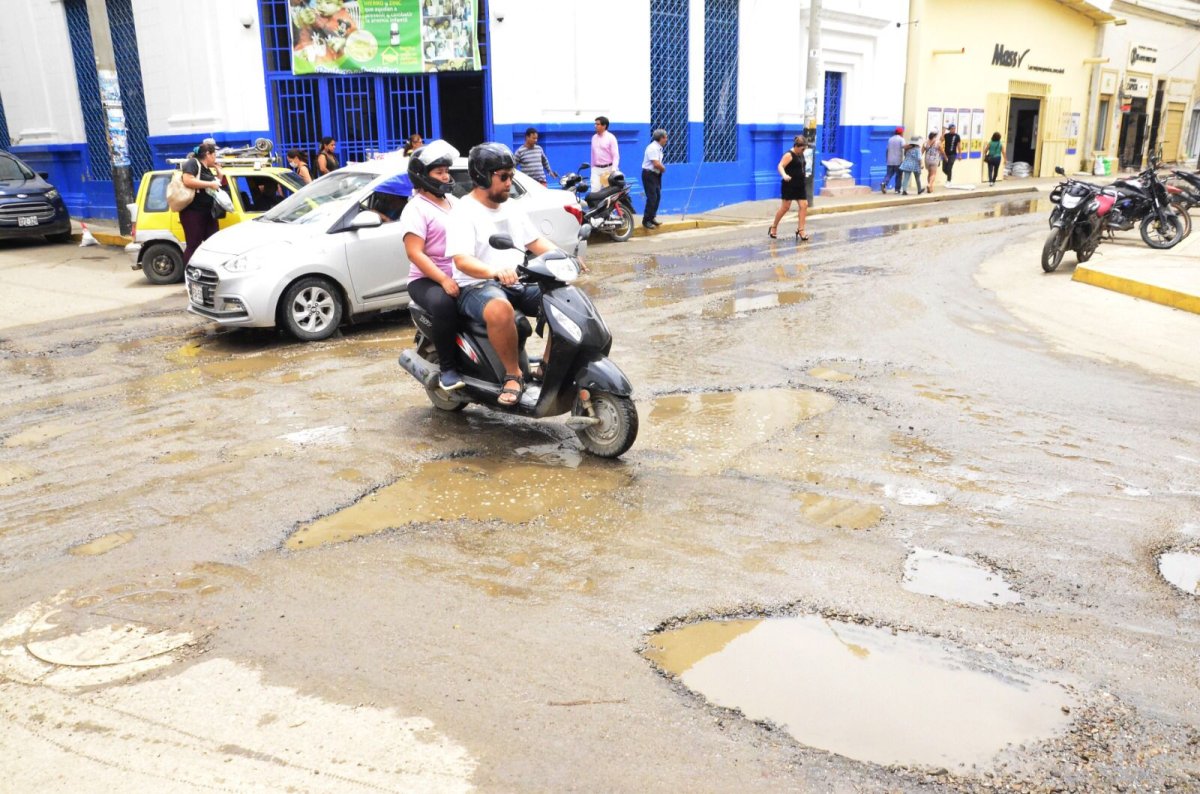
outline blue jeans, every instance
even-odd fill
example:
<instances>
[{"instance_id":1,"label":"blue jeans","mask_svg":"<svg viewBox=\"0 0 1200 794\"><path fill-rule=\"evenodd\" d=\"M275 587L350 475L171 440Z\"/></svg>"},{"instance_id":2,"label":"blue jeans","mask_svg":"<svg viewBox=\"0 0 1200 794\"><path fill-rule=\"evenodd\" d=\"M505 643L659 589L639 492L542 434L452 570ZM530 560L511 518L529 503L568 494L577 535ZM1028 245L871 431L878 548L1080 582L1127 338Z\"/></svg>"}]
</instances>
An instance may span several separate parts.
<instances>
[{"instance_id":1,"label":"blue jeans","mask_svg":"<svg viewBox=\"0 0 1200 794\"><path fill-rule=\"evenodd\" d=\"M901 181L899 165L888 165L885 179L882 186L885 192L889 185L892 184L894 179L894 190L899 193Z\"/></svg>"},{"instance_id":2,"label":"blue jeans","mask_svg":"<svg viewBox=\"0 0 1200 794\"><path fill-rule=\"evenodd\" d=\"M478 322L486 324L483 316L486 305L493 300L506 300L516 308L531 317L536 317L540 307L541 290L535 285L516 284L511 286L504 286L494 281L481 281L462 288L458 300L458 309L461 314Z\"/></svg>"}]
</instances>

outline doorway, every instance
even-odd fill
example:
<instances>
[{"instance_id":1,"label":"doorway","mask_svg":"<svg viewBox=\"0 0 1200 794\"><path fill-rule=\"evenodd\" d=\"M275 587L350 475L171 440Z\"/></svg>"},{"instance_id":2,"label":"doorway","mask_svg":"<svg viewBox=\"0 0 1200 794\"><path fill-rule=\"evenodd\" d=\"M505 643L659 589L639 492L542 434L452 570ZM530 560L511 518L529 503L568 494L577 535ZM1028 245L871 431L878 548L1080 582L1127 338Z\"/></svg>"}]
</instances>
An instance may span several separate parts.
<instances>
[{"instance_id":1,"label":"doorway","mask_svg":"<svg viewBox=\"0 0 1200 794\"><path fill-rule=\"evenodd\" d=\"M1022 162L1030 165L1031 169L1035 167L1041 105L1041 100L1025 98L1010 98L1008 141L1008 160L1012 163Z\"/></svg>"},{"instance_id":2,"label":"doorway","mask_svg":"<svg viewBox=\"0 0 1200 794\"><path fill-rule=\"evenodd\" d=\"M1146 110L1147 102L1146 98L1136 98L1131 100L1129 110L1123 114L1118 144L1118 155L1121 168L1128 169L1140 169L1142 162L1142 156L1146 124Z\"/></svg>"},{"instance_id":3,"label":"doorway","mask_svg":"<svg viewBox=\"0 0 1200 794\"><path fill-rule=\"evenodd\" d=\"M465 155L470 148L484 141L486 135L484 77L486 72L445 72L437 74L437 92L440 115L440 137L448 141Z\"/></svg>"}]
</instances>

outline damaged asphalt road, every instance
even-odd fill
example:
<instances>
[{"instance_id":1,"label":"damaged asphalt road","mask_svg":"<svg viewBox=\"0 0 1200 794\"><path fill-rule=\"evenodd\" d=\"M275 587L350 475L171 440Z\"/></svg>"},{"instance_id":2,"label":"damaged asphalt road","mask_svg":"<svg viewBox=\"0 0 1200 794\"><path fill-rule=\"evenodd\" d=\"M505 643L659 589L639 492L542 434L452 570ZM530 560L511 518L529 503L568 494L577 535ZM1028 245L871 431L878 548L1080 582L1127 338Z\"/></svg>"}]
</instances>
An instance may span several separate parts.
<instances>
[{"instance_id":1,"label":"damaged asphalt road","mask_svg":"<svg viewBox=\"0 0 1200 794\"><path fill-rule=\"evenodd\" d=\"M1077 791L1200 787L1197 596L1159 574L1159 554L1190 556L1200 547L1200 427L1193 384L1155 369L1073 353L1071 341L1026 321L975 280L983 263L1028 249L1027 267L1035 271L1046 219L1036 200L977 201L814 219L811 244L766 239L765 225L662 235L590 249L588 290L614 333L613 359L634 382L642 433L620 462L590 459L561 421L531 422L478 408L442 415L395 362L413 334L405 317L382 318L308 346L272 333L221 333L183 313L183 290L167 288L147 304L0 331L0 743L9 777L23 789L390 791L632 790L926 790ZM932 713L965 740L924 747L892 742Z\"/></svg>"}]
</instances>

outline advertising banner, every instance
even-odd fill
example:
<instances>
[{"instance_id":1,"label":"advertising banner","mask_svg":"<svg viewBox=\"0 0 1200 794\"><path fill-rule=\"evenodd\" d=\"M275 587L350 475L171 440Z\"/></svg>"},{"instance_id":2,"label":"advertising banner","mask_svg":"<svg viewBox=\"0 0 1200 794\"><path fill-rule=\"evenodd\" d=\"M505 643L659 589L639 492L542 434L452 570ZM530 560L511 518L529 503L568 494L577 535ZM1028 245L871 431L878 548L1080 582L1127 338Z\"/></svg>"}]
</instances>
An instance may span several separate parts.
<instances>
[{"instance_id":1,"label":"advertising banner","mask_svg":"<svg viewBox=\"0 0 1200 794\"><path fill-rule=\"evenodd\" d=\"M1078 140L1081 114L1077 112L1070 114L1066 122L1065 136L1066 138L1066 154L1076 154L1078 145Z\"/></svg>"},{"instance_id":2,"label":"advertising banner","mask_svg":"<svg viewBox=\"0 0 1200 794\"><path fill-rule=\"evenodd\" d=\"M984 133L984 109L973 109L971 115L972 120L971 125L971 158L981 158L985 142Z\"/></svg>"},{"instance_id":3,"label":"advertising banner","mask_svg":"<svg viewBox=\"0 0 1200 794\"><path fill-rule=\"evenodd\" d=\"M943 116L943 108L929 108L928 112L926 132L941 132ZM925 135L920 135L924 141Z\"/></svg>"},{"instance_id":4,"label":"advertising banner","mask_svg":"<svg viewBox=\"0 0 1200 794\"><path fill-rule=\"evenodd\" d=\"M292 74L412 73L452 71L478 71L481 67L476 34L477 0L289 0Z\"/></svg>"}]
</instances>

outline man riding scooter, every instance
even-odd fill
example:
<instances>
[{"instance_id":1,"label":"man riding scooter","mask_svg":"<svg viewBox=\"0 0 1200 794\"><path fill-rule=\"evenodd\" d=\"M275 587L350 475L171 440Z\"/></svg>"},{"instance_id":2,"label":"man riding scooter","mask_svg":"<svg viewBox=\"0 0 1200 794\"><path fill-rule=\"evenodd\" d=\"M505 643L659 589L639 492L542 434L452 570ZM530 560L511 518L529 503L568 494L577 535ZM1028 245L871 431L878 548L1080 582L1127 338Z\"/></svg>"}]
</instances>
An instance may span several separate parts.
<instances>
[{"instance_id":1,"label":"man riding scooter","mask_svg":"<svg viewBox=\"0 0 1200 794\"><path fill-rule=\"evenodd\" d=\"M542 299L538 287L518 283L517 267L523 263L525 249L539 256L559 249L539 234L524 215L506 206L515 168L512 152L504 144L489 142L472 147L468 157L468 173L474 185L471 193L461 199L452 212L446 251L454 260L456 281L460 288L458 307L460 313L486 325L489 340L505 369L505 379L497 402L509 407L518 403L525 387L519 361L519 340L515 320L514 305L530 316L537 315ZM493 235L507 235L516 246L512 250L493 249L489 241ZM542 363L543 368L550 354L548 345Z\"/></svg>"}]
</instances>

